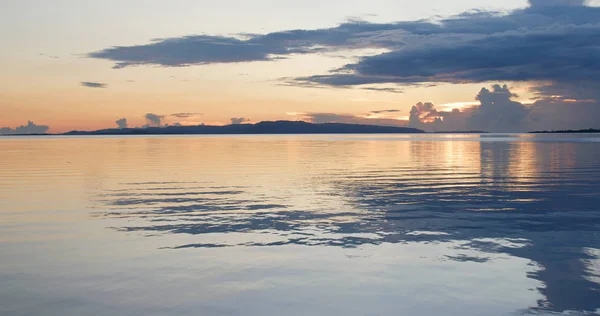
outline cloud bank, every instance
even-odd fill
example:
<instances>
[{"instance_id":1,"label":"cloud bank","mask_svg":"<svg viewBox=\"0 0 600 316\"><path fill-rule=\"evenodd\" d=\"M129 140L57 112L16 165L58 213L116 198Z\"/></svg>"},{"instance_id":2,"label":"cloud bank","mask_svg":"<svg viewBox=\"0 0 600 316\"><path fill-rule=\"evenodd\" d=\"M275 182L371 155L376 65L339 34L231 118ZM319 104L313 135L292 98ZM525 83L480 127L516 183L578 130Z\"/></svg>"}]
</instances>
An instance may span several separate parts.
<instances>
[{"instance_id":1,"label":"cloud bank","mask_svg":"<svg viewBox=\"0 0 600 316\"><path fill-rule=\"evenodd\" d=\"M328 74L297 78L292 81L299 85L352 86L370 84L391 83L405 85L442 82L457 83L499 81L557 81L600 80L600 8L584 6L584 0L529 0L530 7L507 13L474 11L435 21L422 20L387 23L371 23L363 21L351 21L332 28L312 30L292 30L261 34L242 34L236 37L229 36L198 35L154 40L150 44L113 47L87 54L91 57L114 61L117 68L139 65L156 65L174 67L220 63L232 63L256 61L270 61L296 54L311 54L321 52L375 48L384 49L388 52L373 56L366 56ZM371 88L391 92L399 92L393 88Z\"/></svg>"},{"instance_id":2,"label":"cloud bank","mask_svg":"<svg viewBox=\"0 0 600 316\"><path fill-rule=\"evenodd\" d=\"M49 130L48 126L41 125L37 125L31 121L28 121L27 125L23 125L15 128L5 127L0 128L0 135L5 135L26 134L41 134L45 133Z\"/></svg>"},{"instance_id":3,"label":"cloud bank","mask_svg":"<svg viewBox=\"0 0 600 316\"><path fill-rule=\"evenodd\" d=\"M448 131L524 132L547 129L549 125L556 129L586 129L598 126L599 118L598 114L599 104L593 100L581 102L575 100L549 99L541 99L528 106L513 99L518 96L511 92L507 85L493 85L489 88L482 88L474 99L478 101L476 106L460 109L456 108L449 111L439 111L432 102L419 102L412 107L408 121L402 119L386 118L370 118L371 113L385 113L391 110L370 111L367 116L360 116L349 114L327 113L311 113L301 114L302 119L315 123L342 123L399 126L406 126L432 132Z\"/></svg>"}]
</instances>

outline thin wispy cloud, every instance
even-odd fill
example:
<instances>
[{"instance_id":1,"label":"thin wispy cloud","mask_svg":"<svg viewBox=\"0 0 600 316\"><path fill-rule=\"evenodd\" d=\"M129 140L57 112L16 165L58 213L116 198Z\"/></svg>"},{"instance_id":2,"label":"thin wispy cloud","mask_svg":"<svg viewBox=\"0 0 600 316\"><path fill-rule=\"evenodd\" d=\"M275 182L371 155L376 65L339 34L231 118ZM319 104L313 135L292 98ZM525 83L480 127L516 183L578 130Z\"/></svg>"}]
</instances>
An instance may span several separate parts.
<instances>
[{"instance_id":1,"label":"thin wispy cloud","mask_svg":"<svg viewBox=\"0 0 600 316\"><path fill-rule=\"evenodd\" d=\"M396 109L387 109L385 110L377 110L369 112L372 114L376 114L391 113L397 113L401 112L400 110Z\"/></svg>"},{"instance_id":2,"label":"thin wispy cloud","mask_svg":"<svg viewBox=\"0 0 600 316\"><path fill-rule=\"evenodd\" d=\"M203 115L203 113L189 113L186 112L182 113L174 113L169 115L169 116L179 118L186 118L195 117Z\"/></svg>"},{"instance_id":3,"label":"thin wispy cloud","mask_svg":"<svg viewBox=\"0 0 600 316\"><path fill-rule=\"evenodd\" d=\"M39 54L39 55L47 58L54 59L59 59L60 57L58 56L50 55L42 53Z\"/></svg>"},{"instance_id":4,"label":"thin wispy cloud","mask_svg":"<svg viewBox=\"0 0 600 316\"><path fill-rule=\"evenodd\" d=\"M90 82L84 81L86 82L80 82L81 86L89 88L107 88L107 84L103 83L95 82Z\"/></svg>"},{"instance_id":5,"label":"thin wispy cloud","mask_svg":"<svg viewBox=\"0 0 600 316\"><path fill-rule=\"evenodd\" d=\"M361 89L379 92L400 93L404 93L404 90L398 88L384 87L365 87Z\"/></svg>"}]
</instances>

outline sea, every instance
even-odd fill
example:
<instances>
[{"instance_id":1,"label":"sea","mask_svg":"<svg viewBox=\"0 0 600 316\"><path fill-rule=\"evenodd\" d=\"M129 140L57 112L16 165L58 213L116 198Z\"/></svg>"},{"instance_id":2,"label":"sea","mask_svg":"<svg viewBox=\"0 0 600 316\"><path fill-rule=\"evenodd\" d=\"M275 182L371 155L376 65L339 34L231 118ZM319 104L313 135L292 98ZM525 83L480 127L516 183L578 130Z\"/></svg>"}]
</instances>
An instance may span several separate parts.
<instances>
[{"instance_id":1,"label":"sea","mask_svg":"<svg viewBox=\"0 0 600 316\"><path fill-rule=\"evenodd\" d=\"M40 136L0 138L0 315L286 315L474 315L600 315L600 134L480 134L329 135Z\"/></svg>"}]
</instances>

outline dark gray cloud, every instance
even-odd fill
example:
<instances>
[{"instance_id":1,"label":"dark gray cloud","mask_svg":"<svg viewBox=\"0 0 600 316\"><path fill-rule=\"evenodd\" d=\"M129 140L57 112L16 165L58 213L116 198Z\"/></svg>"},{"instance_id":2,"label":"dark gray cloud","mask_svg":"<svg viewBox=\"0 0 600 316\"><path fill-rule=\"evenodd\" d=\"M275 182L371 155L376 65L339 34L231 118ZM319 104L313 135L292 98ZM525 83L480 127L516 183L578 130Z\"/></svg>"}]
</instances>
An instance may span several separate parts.
<instances>
[{"instance_id":1,"label":"dark gray cloud","mask_svg":"<svg viewBox=\"0 0 600 316\"><path fill-rule=\"evenodd\" d=\"M164 115L159 115L151 113L147 113L145 116L146 122L146 127L161 127L162 125L162 120L164 119Z\"/></svg>"},{"instance_id":2,"label":"dark gray cloud","mask_svg":"<svg viewBox=\"0 0 600 316\"><path fill-rule=\"evenodd\" d=\"M600 77L598 50L600 39L600 8L582 6L583 1L563 0L559 1L531 0L531 7L506 14L496 12L474 11L434 22L425 20L377 24L363 21L352 21L333 28L313 30L295 30L276 32L262 35L254 34L243 34L243 38L221 36L199 35L155 40L145 45L114 47L88 54L92 57L115 61L117 68L135 65L183 66L222 63L274 60L286 55L364 48L388 48L388 53L367 57L327 75L297 78L297 82L306 82L334 86L344 86L377 83L396 83L405 84L429 82L477 82L509 80L513 81L534 80L578 79L583 80Z\"/></svg>"},{"instance_id":3,"label":"dark gray cloud","mask_svg":"<svg viewBox=\"0 0 600 316\"><path fill-rule=\"evenodd\" d=\"M119 129L123 129L128 127L127 119L126 118L122 118L120 119L119 119L115 122L117 125Z\"/></svg>"},{"instance_id":4,"label":"dark gray cloud","mask_svg":"<svg viewBox=\"0 0 600 316\"><path fill-rule=\"evenodd\" d=\"M106 88L107 86L108 85L104 83L92 82L80 82L81 86L82 86L90 88Z\"/></svg>"},{"instance_id":5,"label":"dark gray cloud","mask_svg":"<svg viewBox=\"0 0 600 316\"><path fill-rule=\"evenodd\" d=\"M532 7L505 15L482 12L461 15L443 20L435 27L425 22L414 22L412 31L404 23L405 33L392 32L394 37L403 39L404 45L388 46L390 52L361 58L356 62L335 70L328 74L294 78L299 86L324 86L343 87L387 83L403 85L417 85L429 83L473 83L495 81L524 81L570 83L598 82L600 78L600 25L600 8L581 6L581 1L553 1L542 5L536 2Z\"/></svg>"},{"instance_id":6,"label":"dark gray cloud","mask_svg":"<svg viewBox=\"0 0 600 316\"><path fill-rule=\"evenodd\" d=\"M240 117L238 118L231 118L231 124L241 124L247 122L251 121L250 120L246 118Z\"/></svg>"},{"instance_id":7,"label":"dark gray cloud","mask_svg":"<svg viewBox=\"0 0 600 316\"><path fill-rule=\"evenodd\" d=\"M0 135L26 134L41 134L45 133L49 130L48 126L41 125L37 125L34 123L30 121L29 120L27 125L23 125L15 128L5 127L0 128Z\"/></svg>"},{"instance_id":8,"label":"dark gray cloud","mask_svg":"<svg viewBox=\"0 0 600 316\"><path fill-rule=\"evenodd\" d=\"M383 83L393 83L407 85L433 82L468 83L494 81L542 81L565 82L600 80L600 24L587 25L554 25L546 28L523 29L493 34L482 38L478 36L471 40L461 40L454 42L434 42L413 46L383 54L362 58L358 63L350 64L327 75L319 75L297 78L296 81L331 86L346 86Z\"/></svg>"},{"instance_id":9,"label":"dark gray cloud","mask_svg":"<svg viewBox=\"0 0 600 316\"><path fill-rule=\"evenodd\" d=\"M385 48L388 52L373 56L364 56L357 61L329 73L287 80L286 83L304 87L332 86L343 87L388 83L402 85L417 85L442 82L453 83L471 83L499 81L574 82L600 81L600 8L584 6L584 0L530 0L530 7L506 13L475 10L436 21L423 20L388 23L371 23L364 21L351 21L332 28L312 30L292 30L261 34L241 34L236 37L228 36L198 35L154 40L144 45L114 47L91 53L89 57L107 59L115 62L117 68L135 65L184 66L208 64L274 60L290 55L367 48ZM398 88L364 87L373 91L401 92Z\"/></svg>"}]
</instances>

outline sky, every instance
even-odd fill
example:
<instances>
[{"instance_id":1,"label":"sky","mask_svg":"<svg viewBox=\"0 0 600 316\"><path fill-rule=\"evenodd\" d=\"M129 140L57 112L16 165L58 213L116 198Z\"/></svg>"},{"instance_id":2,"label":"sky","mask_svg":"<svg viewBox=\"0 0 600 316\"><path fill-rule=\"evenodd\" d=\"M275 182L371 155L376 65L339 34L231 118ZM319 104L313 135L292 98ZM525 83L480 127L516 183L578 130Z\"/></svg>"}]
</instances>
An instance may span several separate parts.
<instances>
[{"instance_id":1,"label":"sky","mask_svg":"<svg viewBox=\"0 0 600 316\"><path fill-rule=\"evenodd\" d=\"M536 130L600 128L600 1L566 0L419 0L371 0L365 1L323 0L230 0L212 1L190 0L113 0L97 1L59 0L0 0L0 37L3 42L0 57L0 134L52 132L150 126L253 123L268 120L302 120L316 123L335 122L415 127L430 131L481 130L493 132L522 132Z\"/></svg>"}]
</instances>

